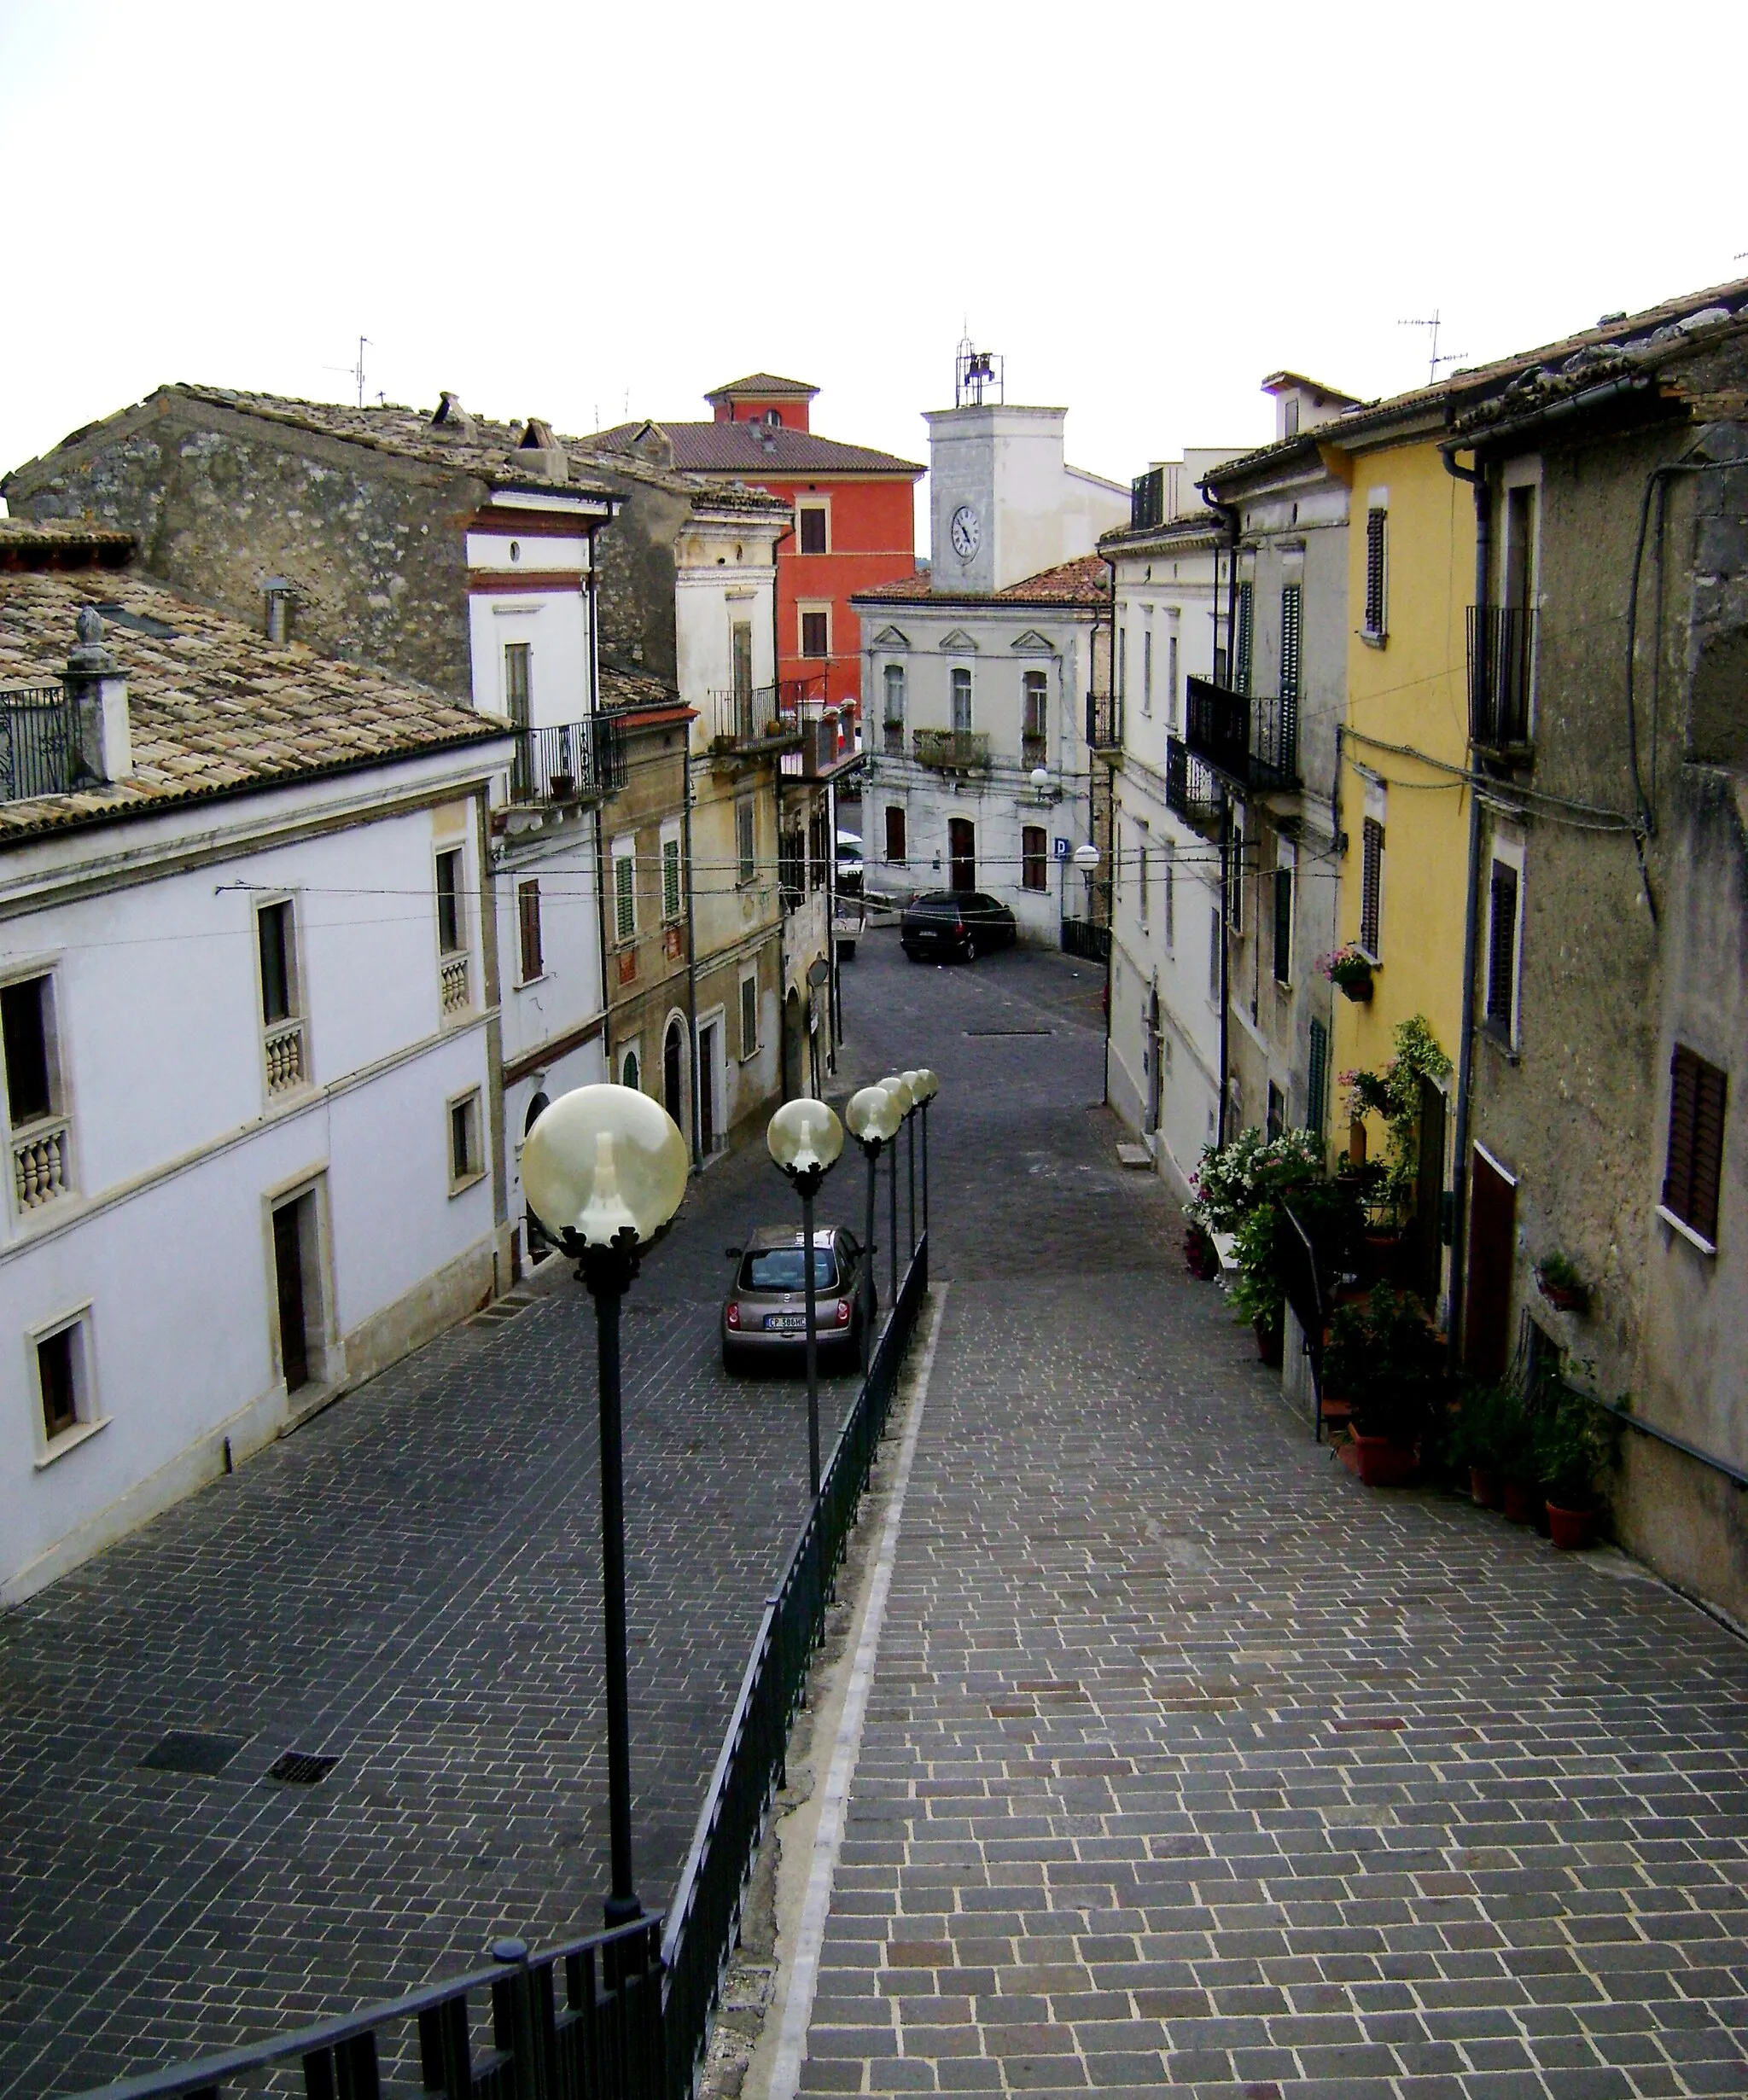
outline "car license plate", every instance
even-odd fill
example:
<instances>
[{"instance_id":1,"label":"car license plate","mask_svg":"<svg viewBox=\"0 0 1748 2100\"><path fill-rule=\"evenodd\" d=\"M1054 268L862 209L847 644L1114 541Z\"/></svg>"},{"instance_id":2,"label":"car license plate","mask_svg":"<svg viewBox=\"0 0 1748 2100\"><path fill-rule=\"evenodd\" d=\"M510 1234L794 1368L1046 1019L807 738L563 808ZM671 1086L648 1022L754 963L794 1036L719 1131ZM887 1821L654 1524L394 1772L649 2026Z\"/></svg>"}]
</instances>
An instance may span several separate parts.
<instances>
[{"instance_id":1,"label":"car license plate","mask_svg":"<svg viewBox=\"0 0 1748 2100\"><path fill-rule=\"evenodd\" d=\"M765 1315L763 1326L768 1331L805 1332L806 1318L804 1313L778 1313Z\"/></svg>"}]
</instances>

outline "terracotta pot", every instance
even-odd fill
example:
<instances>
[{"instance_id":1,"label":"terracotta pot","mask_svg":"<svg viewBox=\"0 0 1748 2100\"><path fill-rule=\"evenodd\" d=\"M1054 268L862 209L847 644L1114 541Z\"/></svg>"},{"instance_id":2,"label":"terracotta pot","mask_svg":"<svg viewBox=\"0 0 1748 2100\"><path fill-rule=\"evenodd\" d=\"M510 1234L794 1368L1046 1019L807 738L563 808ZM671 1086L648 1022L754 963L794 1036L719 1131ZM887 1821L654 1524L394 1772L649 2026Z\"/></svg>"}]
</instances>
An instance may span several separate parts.
<instances>
[{"instance_id":1,"label":"terracotta pot","mask_svg":"<svg viewBox=\"0 0 1748 2100\"><path fill-rule=\"evenodd\" d=\"M1413 1446L1400 1444L1385 1436L1355 1432L1352 1437L1359 1476L1367 1486L1384 1487L1405 1485L1413 1478L1415 1469L1415 1452Z\"/></svg>"},{"instance_id":2,"label":"terracotta pot","mask_svg":"<svg viewBox=\"0 0 1748 2100\"><path fill-rule=\"evenodd\" d=\"M1508 1477L1504 1480L1502 1508L1508 1521L1520 1524L1534 1524L1544 1506L1544 1500L1535 1482Z\"/></svg>"},{"instance_id":3,"label":"terracotta pot","mask_svg":"<svg viewBox=\"0 0 1748 2100\"><path fill-rule=\"evenodd\" d=\"M1284 1323L1268 1323L1258 1318L1253 1323L1261 1359L1266 1367L1278 1368L1282 1365L1284 1355Z\"/></svg>"},{"instance_id":4,"label":"terracotta pot","mask_svg":"<svg viewBox=\"0 0 1748 2100\"><path fill-rule=\"evenodd\" d=\"M1490 1469L1472 1466L1470 1470L1471 1497L1477 1507L1490 1509L1500 1507L1501 1484L1498 1475Z\"/></svg>"},{"instance_id":5,"label":"terracotta pot","mask_svg":"<svg viewBox=\"0 0 1748 2100\"><path fill-rule=\"evenodd\" d=\"M1373 986L1370 975L1362 980L1339 982L1337 987L1346 998L1355 1003L1370 1003L1373 996Z\"/></svg>"},{"instance_id":6,"label":"terracotta pot","mask_svg":"<svg viewBox=\"0 0 1748 2100\"><path fill-rule=\"evenodd\" d=\"M1593 1509L1576 1510L1563 1509L1550 1501L1545 1504L1551 1541L1557 1549L1580 1550L1591 1546L1595 1541L1598 1513Z\"/></svg>"}]
</instances>

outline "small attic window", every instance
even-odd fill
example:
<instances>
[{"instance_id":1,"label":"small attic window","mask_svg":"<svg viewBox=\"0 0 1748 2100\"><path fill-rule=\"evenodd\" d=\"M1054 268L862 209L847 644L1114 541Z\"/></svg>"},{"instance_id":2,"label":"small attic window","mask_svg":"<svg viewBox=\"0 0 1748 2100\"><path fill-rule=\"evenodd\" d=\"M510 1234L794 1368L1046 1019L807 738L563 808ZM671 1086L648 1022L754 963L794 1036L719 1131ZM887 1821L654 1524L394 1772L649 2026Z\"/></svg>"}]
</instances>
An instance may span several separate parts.
<instances>
[{"instance_id":1,"label":"small attic window","mask_svg":"<svg viewBox=\"0 0 1748 2100\"><path fill-rule=\"evenodd\" d=\"M1288 396L1284 404L1284 434L1289 438L1296 436L1300 430L1301 403L1296 394Z\"/></svg>"},{"instance_id":2,"label":"small attic window","mask_svg":"<svg viewBox=\"0 0 1748 2100\"><path fill-rule=\"evenodd\" d=\"M780 427L782 419L779 410L772 408L765 410L761 420L768 427Z\"/></svg>"}]
</instances>

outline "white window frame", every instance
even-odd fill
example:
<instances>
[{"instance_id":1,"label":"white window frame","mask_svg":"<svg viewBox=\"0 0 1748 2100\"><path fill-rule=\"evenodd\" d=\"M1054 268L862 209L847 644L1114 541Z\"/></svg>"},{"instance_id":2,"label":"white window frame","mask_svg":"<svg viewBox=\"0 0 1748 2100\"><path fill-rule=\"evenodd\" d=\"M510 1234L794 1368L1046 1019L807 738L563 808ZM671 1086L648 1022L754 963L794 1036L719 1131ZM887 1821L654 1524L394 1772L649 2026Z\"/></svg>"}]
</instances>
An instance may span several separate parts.
<instances>
[{"instance_id":1,"label":"white window frame","mask_svg":"<svg viewBox=\"0 0 1748 2100\"><path fill-rule=\"evenodd\" d=\"M471 1014L475 1003L475 983L473 927L466 835L450 835L434 840L432 852L433 928L439 980L440 1018L446 1024ZM439 868L447 856L455 856L457 872L455 899L458 945L451 950L444 948ZM450 984L457 966L460 965L464 992L460 1003L452 1005L448 995Z\"/></svg>"},{"instance_id":2,"label":"white window frame","mask_svg":"<svg viewBox=\"0 0 1748 2100\"><path fill-rule=\"evenodd\" d=\"M250 967L253 981L264 1095L269 1104L301 1095L313 1085L312 1033L306 1002L302 917L299 898L294 891L287 890L252 898ZM262 913L283 905L289 908L289 938L287 945L288 1015L283 1020L270 1021L266 1015L260 945L260 920ZM271 1085L266 1038L294 1031L299 1038L300 1075L294 1083L276 1089ZM435 932L434 868L434 939Z\"/></svg>"},{"instance_id":3,"label":"white window frame","mask_svg":"<svg viewBox=\"0 0 1748 2100\"><path fill-rule=\"evenodd\" d=\"M807 662L828 663L833 654L833 605L830 600L798 600L796 607L796 654ZM806 622L807 617L815 614L823 615L825 620L826 647L823 654L809 652L805 646Z\"/></svg>"},{"instance_id":4,"label":"white window frame","mask_svg":"<svg viewBox=\"0 0 1748 2100\"><path fill-rule=\"evenodd\" d=\"M954 734L972 734L975 729L976 685L973 667L966 663L950 666L948 678L949 727ZM962 680L966 700L966 720L962 729L957 719L956 699Z\"/></svg>"},{"instance_id":5,"label":"white window frame","mask_svg":"<svg viewBox=\"0 0 1748 2100\"><path fill-rule=\"evenodd\" d=\"M0 1056L0 1120L7 1130L9 1201L12 1217L19 1228L27 1230L41 1217L56 1215L56 1206L78 1191L74 1146L75 1123L61 1018L60 955L20 959L0 972L0 986L9 986L41 978L47 980L44 1030L50 1084L50 1113L31 1123L13 1126L3 1071L3 1056ZM27 1207L19 1202L15 1147L40 1144L51 1139L60 1131L60 1192ZM259 949L254 959L259 1007Z\"/></svg>"},{"instance_id":6,"label":"white window frame","mask_svg":"<svg viewBox=\"0 0 1748 2100\"><path fill-rule=\"evenodd\" d=\"M638 934L636 834L628 832L614 839L611 845L613 930L615 948L622 948L634 945ZM629 906L629 928L621 910L621 864L630 864L630 879L626 898Z\"/></svg>"},{"instance_id":7,"label":"white window frame","mask_svg":"<svg viewBox=\"0 0 1748 2100\"><path fill-rule=\"evenodd\" d=\"M762 1046L760 1027L758 977L756 964L742 969L738 976L737 1003L737 1025L740 1034L738 1061L744 1064L758 1056ZM749 987L753 991L752 1008L754 1024L751 1042L748 1041L746 1030L747 994Z\"/></svg>"},{"instance_id":8,"label":"white window frame","mask_svg":"<svg viewBox=\"0 0 1748 2100\"><path fill-rule=\"evenodd\" d=\"M614 1072L616 1083L623 1085L630 1084L625 1077L626 1066L629 1061L636 1073L636 1091L641 1091L643 1067L640 1038L633 1037L622 1041L615 1047Z\"/></svg>"},{"instance_id":9,"label":"white window frame","mask_svg":"<svg viewBox=\"0 0 1748 2100\"><path fill-rule=\"evenodd\" d=\"M446 1097L445 1139L449 1195L452 1200L473 1188L486 1178L487 1167L482 1090L477 1084ZM456 1172L453 1137L455 1113L458 1110L471 1110L471 1146L473 1162L462 1175Z\"/></svg>"},{"instance_id":10,"label":"white window frame","mask_svg":"<svg viewBox=\"0 0 1748 2100\"><path fill-rule=\"evenodd\" d=\"M109 1418L102 1412L96 1370L92 1300L88 1300L28 1329L23 1337L26 1358L25 1388L32 1394L36 1451L34 1468L39 1471L60 1460L107 1426ZM70 1427L52 1435L49 1433L40 1373L40 1345L70 1329L79 1335L73 1349L75 1419Z\"/></svg>"},{"instance_id":11,"label":"white window frame","mask_svg":"<svg viewBox=\"0 0 1748 2100\"><path fill-rule=\"evenodd\" d=\"M663 925L680 924L685 916L685 875L682 823L678 817L663 821L660 832L661 900ZM673 870L672 906L670 910L669 873L670 864Z\"/></svg>"},{"instance_id":12,"label":"white window frame","mask_svg":"<svg viewBox=\"0 0 1748 2100\"><path fill-rule=\"evenodd\" d=\"M517 987L522 988L541 982L549 973L545 956L544 911L544 903L538 876L518 876L514 884ZM533 889L535 908L534 913L540 969L532 975L525 974L527 960L523 934L522 900L525 892Z\"/></svg>"},{"instance_id":13,"label":"white window frame","mask_svg":"<svg viewBox=\"0 0 1748 2100\"><path fill-rule=\"evenodd\" d=\"M736 888L744 890L756 884L758 875L757 805L754 795L745 794L737 798L734 806ZM749 841L743 838L743 824L749 836Z\"/></svg>"}]
</instances>

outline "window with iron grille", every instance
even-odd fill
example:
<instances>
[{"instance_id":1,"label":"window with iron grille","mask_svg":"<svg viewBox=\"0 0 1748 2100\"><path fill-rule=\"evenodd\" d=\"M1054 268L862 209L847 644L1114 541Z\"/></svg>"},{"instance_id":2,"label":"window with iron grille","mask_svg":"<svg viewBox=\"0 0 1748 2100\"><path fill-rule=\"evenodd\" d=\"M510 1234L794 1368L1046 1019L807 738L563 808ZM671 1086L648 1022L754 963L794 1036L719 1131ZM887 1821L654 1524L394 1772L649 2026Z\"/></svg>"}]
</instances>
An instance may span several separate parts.
<instances>
[{"instance_id":1,"label":"window with iron grille","mask_svg":"<svg viewBox=\"0 0 1748 2100\"><path fill-rule=\"evenodd\" d=\"M665 829L661 840L662 907L663 922L670 924L679 921L683 914L682 839L676 826L671 830Z\"/></svg>"},{"instance_id":2,"label":"window with iron grille","mask_svg":"<svg viewBox=\"0 0 1748 2100\"><path fill-rule=\"evenodd\" d=\"M823 609L802 609L801 615L801 654L806 657L826 657L829 654L829 613Z\"/></svg>"},{"instance_id":3,"label":"window with iron grille","mask_svg":"<svg viewBox=\"0 0 1748 2100\"><path fill-rule=\"evenodd\" d=\"M736 804L737 875L737 886L745 887L755 881L757 873L755 820L755 806L751 798L742 798Z\"/></svg>"},{"instance_id":4,"label":"window with iron grille","mask_svg":"<svg viewBox=\"0 0 1748 2100\"><path fill-rule=\"evenodd\" d=\"M1318 1018L1310 1021L1307 1081L1306 1128L1320 1135L1325 1131L1327 1108L1330 1053L1329 1028Z\"/></svg>"},{"instance_id":5,"label":"window with iron grille","mask_svg":"<svg viewBox=\"0 0 1748 2100\"><path fill-rule=\"evenodd\" d=\"M519 881L516 890L521 982L529 983L544 974L540 893L539 880Z\"/></svg>"},{"instance_id":6,"label":"window with iron grille","mask_svg":"<svg viewBox=\"0 0 1748 2100\"><path fill-rule=\"evenodd\" d=\"M1382 869L1385 841L1384 825L1369 816L1363 820L1361 910L1359 945L1373 961L1380 960Z\"/></svg>"},{"instance_id":7,"label":"window with iron grille","mask_svg":"<svg viewBox=\"0 0 1748 2100\"><path fill-rule=\"evenodd\" d=\"M1368 509L1366 522L1366 588L1363 632L1372 640L1382 639L1386 631L1387 540L1387 511L1379 506Z\"/></svg>"},{"instance_id":8,"label":"window with iron grille","mask_svg":"<svg viewBox=\"0 0 1748 2100\"><path fill-rule=\"evenodd\" d=\"M1250 695L1251 686L1254 620L1254 585L1245 579L1238 584L1236 617L1237 624L1234 642L1234 690L1242 695Z\"/></svg>"},{"instance_id":9,"label":"window with iron grille","mask_svg":"<svg viewBox=\"0 0 1748 2100\"><path fill-rule=\"evenodd\" d=\"M804 555L824 555L828 552L827 534L828 514L824 504L805 504L798 507L799 551Z\"/></svg>"},{"instance_id":10,"label":"window with iron grille","mask_svg":"<svg viewBox=\"0 0 1748 2100\"><path fill-rule=\"evenodd\" d=\"M889 864L903 865L907 861L906 817L905 810L901 806L887 805L884 812L885 841L885 857Z\"/></svg>"},{"instance_id":11,"label":"window with iron grille","mask_svg":"<svg viewBox=\"0 0 1748 2100\"><path fill-rule=\"evenodd\" d=\"M1489 938L1485 1023L1489 1031L1508 1044L1515 1040L1519 881L1518 868L1497 858L1492 863L1489 888Z\"/></svg>"},{"instance_id":12,"label":"window with iron grille","mask_svg":"<svg viewBox=\"0 0 1748 2100\"><path fill-rule=\"evenodd\" d=\"M636 935L636 875L634 843L629 839L615 843L613 852L615 941L622 945L631 942Z\"/></svg>"},{"instance_id":13,"label":"window with iron grille","mask_svg":"<svg viewBox=\"0 0 1748 2100\"><path fill-rule=\"evenodd\" d=\"M1284 711L1289 707L1296 707L1299 698L1301 663L1302 585L1292 583L1283 587L1281 602L1281 645L1279 691Z\"/></svg>"},{"instance_id":14,"label":"window with iron grille","mask_svg":"<svg viewBox=\"0 0 1748 2100\"><path fill-rule=\"evenodd\" d=\"M1042 827L1028 825L1023 828L1023 887L1028 891L1044 892L1047 889L1048 843L1046 831Z\"/></svg>"},{"instance_id":15,"label":"window with iron grille","mask_svg":"<svg viewBox=\"0 0 1748 2100\"><path fill-rule=\"evenodd\" d=\"M1279 864L1273 874L1273 974L1278 984L1285 985L1291 982L1293 909L1293 870L1291 864Z\"/></svg>"},{"instance_id":16,"label":"window with iron grille","mask_svg":"<svg viewBox=\"0 0 1748 2100\"><path fill-rule=\"evenodd\" d=\"M1669 1138L1661 1207L1710 1248L1716 1246L1728 1082L1727 1073L1685 1046L1677 1044L1671 1059Z\"/></svg>"},{"instance_id":17,"label":"window with iron grille","mask_svg":"<svg viewBox=\"0 0 1748 2100\"><path fill-rule=\"evenodd\" d=\"M748 971L739 980L740 1056L743 1062L755 1056L759 1049L759 1000L756 972Z\"/></svg>"},{"instance_id":18,"label":"window with iron grille","mask_svg":"<svg viewBox=\"0 0 1748 2100\"><path fill-rule=\"evenodd\" d=\"M830 849L830 835L826 811L821 809L809 818L807 828L808 862L808 887L810 891L819 891L824 886Z\"/></svg>"}]
</instances>

